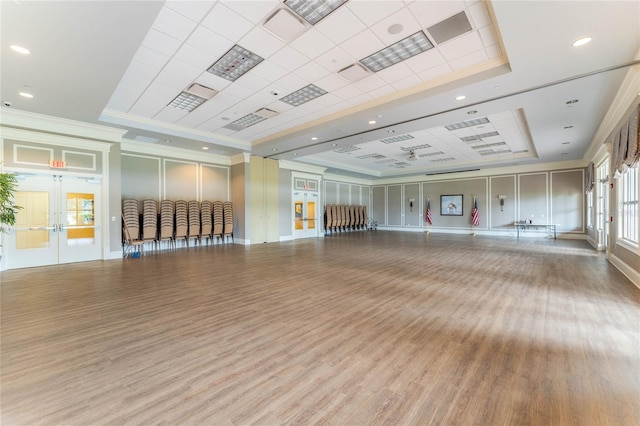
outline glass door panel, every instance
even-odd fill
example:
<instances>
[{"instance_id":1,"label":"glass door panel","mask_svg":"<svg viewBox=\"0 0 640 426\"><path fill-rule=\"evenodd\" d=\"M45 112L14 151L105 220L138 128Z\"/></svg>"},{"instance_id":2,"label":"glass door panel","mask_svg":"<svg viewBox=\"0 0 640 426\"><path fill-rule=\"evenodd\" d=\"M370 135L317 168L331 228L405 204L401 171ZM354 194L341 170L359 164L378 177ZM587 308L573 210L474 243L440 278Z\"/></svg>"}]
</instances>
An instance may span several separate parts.
<instances>
[{"instance_id":1,"label":"glass door panel","mask_svg":"<svg viewBox=\"0 0 640 426\"><path fill-rule=\"evenodd\" d=\"M300 238L317 237L318 235L317 224L318 220L317 213L317 207L318 193L307 191L293 191L293 217L294 221L293 226L293 235L294 239Z\"/></svg>"},{"instance_id":2,"label":"glass door panel","mask_svg":"<svg viewBox=\"0 0 640 426\"><path fill-rule=\"evenodd\" d=\"M307 223L307 227L310 231L316 228L316 224L315 201L308 201L307 204L307 216L308 220Z\"/></svg>"},{"instance_id":3,"label":"glass door panel","mask_svg":"<svg viewBox=\"0 0 640 426\"><path fill-rule=\"evenodd\" d=\"M100 180L67 177L63 177L60 183L62 203L60 230L60 248L59 263L65 263L97 259L101 258L99 210L100 190Z\"/></svg>"}]
</instances>

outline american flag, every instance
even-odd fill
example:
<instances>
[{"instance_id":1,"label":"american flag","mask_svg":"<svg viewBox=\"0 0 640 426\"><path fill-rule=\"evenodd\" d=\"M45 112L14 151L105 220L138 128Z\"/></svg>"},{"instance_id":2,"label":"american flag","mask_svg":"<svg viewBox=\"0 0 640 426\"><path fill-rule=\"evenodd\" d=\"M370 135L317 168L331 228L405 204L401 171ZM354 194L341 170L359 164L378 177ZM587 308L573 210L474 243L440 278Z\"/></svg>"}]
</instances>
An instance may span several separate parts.
<instances>
[{"instance_id":1,"label":"american flag","mask_svg":"<svg viewBox=\"0 0 640 426\"><path fill-rule=\"evenodd\" d=\"M472 223L475 226L479 226L479 215L478 208L477 199L474 198L474 205L471 213Z\"/></svg>"},{"instance_id":2,"label":"american flag","mask_svg":"<svg viewBox=\"0 0 640 426\"><path fill-rule=\"evenodd\" d=\"M425 217L426 222L430 225L432 225L432 217L430 207L430 201L431 200L427 199L427 203Z\"/></svg>"}]
</instances>

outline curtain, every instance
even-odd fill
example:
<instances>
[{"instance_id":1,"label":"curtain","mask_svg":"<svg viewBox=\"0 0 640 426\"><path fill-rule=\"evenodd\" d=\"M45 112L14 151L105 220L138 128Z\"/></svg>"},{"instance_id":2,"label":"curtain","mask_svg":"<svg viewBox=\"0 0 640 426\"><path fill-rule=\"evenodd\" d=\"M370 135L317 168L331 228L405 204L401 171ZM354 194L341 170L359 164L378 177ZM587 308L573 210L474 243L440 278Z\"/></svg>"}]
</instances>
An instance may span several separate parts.
<instances>
[{"instance_id":1,"label":"curtain","mask_svg":"<svg viewBox=\"0 0 640 426\"><path fill-rule=\"evenodd\" d=\"M590 162L587 167L586 171L585 188L585 193L588 193L592 191L594 187L595 181L594 183L595 175L595 164L592 162Z\"/></svg>"},{"instance_id":2,"label":"curtain","mask_svg":"<svg viewBox=\"0 0 640 426\"><path fill-rule=\"evenodd\" d=\"M632 111L630 115L623 121L619 129L615 131L612 137L611 165L610 169L614 178L618 178L629 168L636 167L640 159L640 138L639 133L640 105L637 105Z\"/></svg>"}]
</instances>

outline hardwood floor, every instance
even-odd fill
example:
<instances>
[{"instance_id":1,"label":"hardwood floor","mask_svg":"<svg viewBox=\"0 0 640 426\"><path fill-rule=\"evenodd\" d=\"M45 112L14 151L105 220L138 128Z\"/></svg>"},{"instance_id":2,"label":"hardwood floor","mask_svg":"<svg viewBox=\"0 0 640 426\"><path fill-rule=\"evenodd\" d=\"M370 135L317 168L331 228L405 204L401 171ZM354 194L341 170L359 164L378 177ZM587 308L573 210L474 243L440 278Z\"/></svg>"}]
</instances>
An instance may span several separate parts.
<instances>
[{"instance_id":1,"label":"hardwood floor","mask_svg":"<svg viewBox=\"0 0 640 426\"><path fill-rule=\"evenodd\" d=\"M1 420L3 425L192 424L197 425L360 424L519 425L640 425L640 291L584 241L498 238L376 231L351 233L319 239L250 246L222 246L193 248L120 261L93 262L1 272Z\"/></svg>"}]
</instances>

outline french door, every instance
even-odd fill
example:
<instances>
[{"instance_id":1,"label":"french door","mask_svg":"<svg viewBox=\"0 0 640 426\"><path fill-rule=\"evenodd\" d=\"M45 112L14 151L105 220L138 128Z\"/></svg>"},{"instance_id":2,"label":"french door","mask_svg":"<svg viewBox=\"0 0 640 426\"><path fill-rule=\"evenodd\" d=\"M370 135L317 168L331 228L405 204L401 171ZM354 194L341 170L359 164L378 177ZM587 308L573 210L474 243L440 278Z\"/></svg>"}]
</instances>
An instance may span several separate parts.
<instances>
[{"instance_id":1,"label":"french door","mask_svg":"<svg viewBox=\"0 0 640 426\"><path fill-rule=\"evenodd\" d=\"M317 237L319 224L318 215L319 195L317 192L303 191L293 191L293 217L294 221L293 228L293 239L302 238Z\"/></svg>"},{"instance_id":2,"label":"french door","mask_svg":"<svg viewBox=\"0 0 640 426\"><path fill-rule=\"evenodd\" d=\"M60 175L19 175L18 187L15 195L16 205L23 207L18 212L15 226L11 228L4 246L8 269L101 259L100 196L100 180Z\"/></svg>"}]
</instances>

